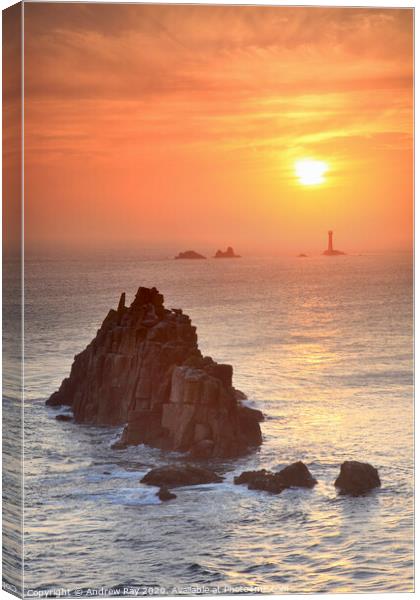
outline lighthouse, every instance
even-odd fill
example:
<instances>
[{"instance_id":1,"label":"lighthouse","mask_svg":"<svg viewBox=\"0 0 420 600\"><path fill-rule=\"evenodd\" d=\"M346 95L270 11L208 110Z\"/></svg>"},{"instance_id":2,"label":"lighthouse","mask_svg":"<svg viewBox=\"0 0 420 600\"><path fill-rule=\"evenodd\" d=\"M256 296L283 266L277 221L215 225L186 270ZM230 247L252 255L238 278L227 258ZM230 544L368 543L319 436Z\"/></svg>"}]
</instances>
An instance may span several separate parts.
<instances>
[{"instance_id":1,"label":"lighthouse","mask_svg":"<svg viewBox=\"0 0 420 600\"><path fill-rule=\"evenodd\" d=\"M328 253L333 253L333 232L334 231L330 230L328 232Z\"/></svg>"},{"instance_id":2,"label":"lighthouse","mask_svg":"<svg viewBox=\"0 0 420 600\"><path fill-rule=\"evenodd\" d=\"M328 248L323 253L323 255L328 256L333 256L344 255L345 253L338 250L334 250L333 247L333 231L329 229L328 234Z\"/></svg>"}]
</instances>

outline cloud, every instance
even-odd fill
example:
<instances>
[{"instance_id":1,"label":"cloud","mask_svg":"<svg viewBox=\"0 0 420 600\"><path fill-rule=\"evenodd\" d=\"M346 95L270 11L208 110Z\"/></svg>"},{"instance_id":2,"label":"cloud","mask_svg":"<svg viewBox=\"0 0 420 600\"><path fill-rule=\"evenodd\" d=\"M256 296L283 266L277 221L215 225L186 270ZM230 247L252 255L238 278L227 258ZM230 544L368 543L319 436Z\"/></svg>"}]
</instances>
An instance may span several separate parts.
<instances>
[{"instance_id":1,"label":"cloud","mask_svg":"<svg viewBox=\"0 0 420 600\"><path fill-rule=\"evenodd\" d=\"M321 150L328 144L335 144L337 155L345 152L342 139L352 148L369 138L379 144L407 147L412 127L412 11L393 9L288 8L259 7L75 4L28 3L25 7L25 103L28 162L59 164L66 159L81 160L116 161L115 152L127 162L134 161L158 148L171 148L175 152L185 147L196 148L196 152L224 152L225 156L245 151L294 153Z\"/></svg>"},{"instance_id":2,"label":"cloud","mask_svg":"<svg viewBox=\"0 0 420 600\"><path fill-rule=\"evenodd\" d=\"M286 93L305 85L317 88L352 85L373 88L376 83L393 86L397 80L405 86L411 76L411 10L273 8L267 7L162 6L50 4L28 4L25 10L27 78L26 87L29 97L131 98L180 92L225 92L250 93L258 87L262 91Z\"/></svg>"}]
</instances>

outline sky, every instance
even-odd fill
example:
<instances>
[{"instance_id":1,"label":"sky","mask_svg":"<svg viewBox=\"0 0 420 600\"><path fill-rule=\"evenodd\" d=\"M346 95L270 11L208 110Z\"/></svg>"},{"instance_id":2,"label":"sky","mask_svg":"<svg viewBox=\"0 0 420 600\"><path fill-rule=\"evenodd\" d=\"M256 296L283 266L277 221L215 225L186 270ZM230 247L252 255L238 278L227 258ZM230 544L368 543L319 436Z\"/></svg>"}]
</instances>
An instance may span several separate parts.
<instances>
[{"instance_id":1,"label":"sky","mask_svg":"<svg viewBox=\"0 0 420 600\"><path fill-rule=\"evenodd\" d=\"M413 183L413 126L412 103L413 67L412 10L401 9L71 4L31 3L25 5L25 223L28 248L82 249L131 247L207 251L231 245L241 254L294 254L325 249L327 229L334 229L336 247L353 252L410 249L412 241ZM305 159L320 161L327 167L323 184L303 185L295 172L295 162Z\"/></svg>"}]
</instances>

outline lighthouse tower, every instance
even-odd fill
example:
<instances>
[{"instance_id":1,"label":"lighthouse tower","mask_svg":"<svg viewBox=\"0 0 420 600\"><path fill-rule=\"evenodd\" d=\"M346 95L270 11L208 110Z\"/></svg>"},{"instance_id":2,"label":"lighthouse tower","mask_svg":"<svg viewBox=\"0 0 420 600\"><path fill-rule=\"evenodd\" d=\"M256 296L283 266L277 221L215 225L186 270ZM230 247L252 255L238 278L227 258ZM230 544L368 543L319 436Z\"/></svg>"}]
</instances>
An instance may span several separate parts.
<instances>
[{"instance_id":1,"label":"lighthouse tower","mask_svg":"<svg viewBox=\"0 0 420 600\"><path fill-rule=\"evenodd\" d=\"M328 234L328 247L323 253L324 256L333 256L344 255L345 253L341 251L337 250L334 250L333 245L333 231L329 229Z\"/></svg>"},{"instance_id":2,"label":"lighthouse tower","mask_svg":"<svg viewBox=\"0 0 420 600\"><path fill-rule=\"evenodd\" d=\"M329 253L333 253L333 232L334 231L330 230L328 232L328 251Z\"/></svg>"}]
</instances>

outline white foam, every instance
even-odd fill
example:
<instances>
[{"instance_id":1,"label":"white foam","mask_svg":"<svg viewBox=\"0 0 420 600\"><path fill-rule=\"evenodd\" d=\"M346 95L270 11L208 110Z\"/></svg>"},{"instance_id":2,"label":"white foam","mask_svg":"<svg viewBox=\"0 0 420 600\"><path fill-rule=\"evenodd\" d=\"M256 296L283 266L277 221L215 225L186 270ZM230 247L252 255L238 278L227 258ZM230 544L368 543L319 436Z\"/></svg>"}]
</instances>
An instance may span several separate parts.
<instances>
[{"instance_id":1,"label":"white foam","mask_svg":"<svg viewBox=\"0 0 420 600\"><path fill-rule=\"evenodd\" d=\"M102 471L100 473L99 471L88 473L86 480L89 482L97 482L111 479L115 479L140 480L144 475L147 471L129 471L118 469L114 469L114 470L110 467L104 466Z\"/></svg>"},{"instance_id":2,"label":"white foam","mask_svg":"<svg viewBox=\"0 0 420 600\"><path fill-rule=\"evenodd\" d=\"M128 506L147 505L151 505L160 504L161 502L156 495L157 488L137 487L139 488L121 488L118 490L112 492L105 497L112 503Z\"/></svg>"}]
</instances>

